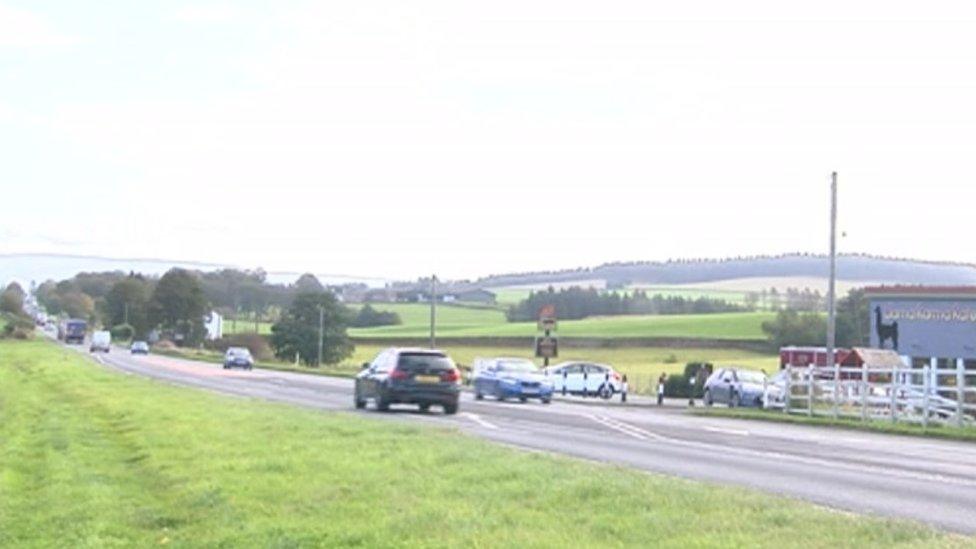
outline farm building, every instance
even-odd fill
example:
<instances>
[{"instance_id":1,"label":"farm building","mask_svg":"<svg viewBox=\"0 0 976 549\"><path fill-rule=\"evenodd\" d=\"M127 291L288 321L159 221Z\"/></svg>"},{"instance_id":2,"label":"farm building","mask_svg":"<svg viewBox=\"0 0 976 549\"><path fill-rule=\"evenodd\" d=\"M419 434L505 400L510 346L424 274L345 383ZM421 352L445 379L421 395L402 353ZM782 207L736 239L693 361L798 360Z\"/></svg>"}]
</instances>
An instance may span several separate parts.
<instances>
[{"instance_id":1,"label":"farm building","mask_svg":"<svg viewBox=\"0 0 976 549\"><path fill-rule=\"evenodd\" d=\"M976 369L976 286L948 287L922 286L882 286L865 289L865 293L870 305L871 321L870 334L872 347L894 351L914 367L930 366L941 368L954 368L961 363L965 369Z\"/></svg>"}]
</instances>

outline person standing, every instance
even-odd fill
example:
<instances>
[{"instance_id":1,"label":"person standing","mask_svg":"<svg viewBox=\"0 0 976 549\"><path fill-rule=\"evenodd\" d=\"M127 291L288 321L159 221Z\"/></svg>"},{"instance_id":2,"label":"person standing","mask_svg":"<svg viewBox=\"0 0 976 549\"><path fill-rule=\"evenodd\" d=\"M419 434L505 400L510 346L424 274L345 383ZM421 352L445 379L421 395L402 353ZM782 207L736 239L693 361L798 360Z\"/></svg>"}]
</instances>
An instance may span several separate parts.
<instances>
[{"instance_id":1,"label":"person standing","mask_svg":"<svg viewBox=\"0 0 976 549\"><path fill-rule=\"evenodd\" d=\"M659 406L663 405L665 386L667 378L666 373L662 372L658 379L657 390L657 405Z\"/></svg>"},{"instance_id":2,"label":"person standing","mask_svg":"<svg viewBox=\"0 0 976 549\"><path fill-rule=\"evenodd\" d=\"M627 400L628 386L628 379L626 374L623 374L621 380L621 402L625 404Z\"/></svg>"}]
</instances>

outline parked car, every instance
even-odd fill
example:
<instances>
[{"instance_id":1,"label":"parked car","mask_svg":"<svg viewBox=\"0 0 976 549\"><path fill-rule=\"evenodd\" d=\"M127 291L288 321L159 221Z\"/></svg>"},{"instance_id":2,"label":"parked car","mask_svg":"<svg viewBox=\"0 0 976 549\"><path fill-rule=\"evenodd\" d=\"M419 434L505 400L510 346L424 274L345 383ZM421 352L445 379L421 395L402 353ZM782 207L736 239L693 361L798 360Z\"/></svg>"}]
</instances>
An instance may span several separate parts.
<instances>
[{"instance_id":1,"label":"parked car","mask_svg":"<svg viewBox=\"0 0 976 549\"><path fill-rule=\"evenodd\" d=\"M543 372L552 381L555 392L579 395L597 395L605 399L609 399L622 390L622 380L621 375L608 365L584 362L565 362L546 368Z\"/></svg>"},{"instance_id":2,"label":"parked car","mask_svg":"<svg viewBox=\"0 0 976 549\"><path fill-rule=\"evenodd\" d=\"M379 411L387 411L393 403L417 404L421 411L428 411L431 405L440 405L446 414L454 414L458 412L461 387L461 373L452 360L442 351L420 349L390 348L379 353L372 362L363 364L362 370L356 377L354 387L354 405L360 409L365 408L368 400L372 400Z\"/></svg>"},{"instance_id":3,"label":"parked car","mask_svg":"<svg viewBox=\"0 0 976 549\"><path fill-rule=\"evenodd\" d=\"M143 341L133 341L130 347L130 353L134 355L138 354L149 355L149 346L147 342Z\"/></svg>"},{"instance_id":4,"label":"parked car","mask_svg":"<svg viewBox=\"0 0 976 549\"><path fill-rule=\"evenodd\" d=\"M767 379L764 398L763 407L768 409L777 408L783 408L786 403L786 389L787 385L786 380L788 373L785 369L780 371Z\"/></svg>"},{"instance_id":5,"label":"parked car","mask_svg":"<svg viewBox=\"0 0 976 549\"><path fill-rule=\"evenodd\" d=\"M732 367L718 369L705 381L703 399L706 406L710 406L715 403L724 403L731 407L748 406L763 407L764 391L768 383L767 376L762 372Z\"/></svg>"},{"instance_id":6,"label":"parked car","mask_svg":"<svg viewBox=\"0 0 976 549\"><path fill-rule=\"evenodd\" d=\"M542 403L547 404L551 401L553 386L551 380L544 375L533 362L527 359L515 358L492 358L490 359L476 359L473 364L472 385L474 389L476 399L481 400L486 395L490 395L501 401L507 398L517 398L524 403L529 399L539 399Z\"/></svg>"},{"instance_id":7,"label":"parked car","mask_svg":"<svg viewBox=\"0 0 976 549\"><path fill-rule=\"evenodd\" d=\"M97 331L92 334L90 348L90 352L100 352L109 353L111 346L111 336L110 332L102 330L103 331Z\"/></svg>"},{"instance_id":8,"label":"parked car","mask_svg":"<svg viewBox=\"0 0 976 549\"><path fill-rule=\"evenodd\" d=\"M239 367L248 370L253 370L253 359L249 350L243 347L229 347L225 353L223 368L228 369L235 367Z\"/></svg>"}]
</instances>

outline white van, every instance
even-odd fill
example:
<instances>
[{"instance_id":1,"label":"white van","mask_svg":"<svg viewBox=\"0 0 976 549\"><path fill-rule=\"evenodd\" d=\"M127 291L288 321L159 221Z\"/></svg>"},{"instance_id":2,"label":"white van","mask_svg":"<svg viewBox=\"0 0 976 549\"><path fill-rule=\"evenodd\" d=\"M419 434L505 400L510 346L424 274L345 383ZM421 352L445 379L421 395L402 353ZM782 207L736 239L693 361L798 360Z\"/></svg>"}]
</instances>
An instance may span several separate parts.
<instances>
[{"instance_id":1,"label":"white van","mask_svg":"<svg viewBox=\"0 0 976 549\"><path fill-rule=\"evenodd\" d=\"M97 331L93 333L91 340L90 352L94 352L99 351L107 353L110 352L111 340L111 335L109 331Z\"/></svg>"}]
</instances>

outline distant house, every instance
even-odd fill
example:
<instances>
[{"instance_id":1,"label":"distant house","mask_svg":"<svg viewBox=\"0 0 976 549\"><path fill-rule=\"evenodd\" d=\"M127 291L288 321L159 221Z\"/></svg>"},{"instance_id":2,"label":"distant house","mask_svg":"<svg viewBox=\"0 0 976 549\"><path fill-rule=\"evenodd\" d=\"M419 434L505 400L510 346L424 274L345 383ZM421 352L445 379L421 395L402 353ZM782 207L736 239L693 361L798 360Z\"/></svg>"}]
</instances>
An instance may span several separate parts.
<instances>
[{"instance_id":1,"label":"distant house","mask_svg":"<svg viewBox=\"0 0 976 549\"><path fill-rule=\"evenodd\" d=\"M212 311L204 317L204 324L206 331L206 340L216 340L222 338L223 317L217 311Z\"/></svg>"},{"instance_id":2,"label":"distant house","mask_svg":"<svg viewBox=\"0 0 976 549\"><path fill-rule=\"evenodd\" d=\"M492 292L481 289L460 289L447 287L437 293L436 298L438 302L448 303L459 302L493 304L496 300L496 295ZM430 303L430 294L429 290L412 289L411 290L403 291L397 293L396 300L400 302L423 303Z\"/></svg>"}]
</instances>

